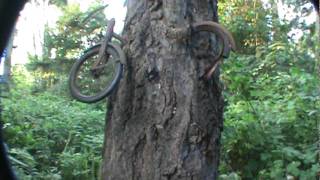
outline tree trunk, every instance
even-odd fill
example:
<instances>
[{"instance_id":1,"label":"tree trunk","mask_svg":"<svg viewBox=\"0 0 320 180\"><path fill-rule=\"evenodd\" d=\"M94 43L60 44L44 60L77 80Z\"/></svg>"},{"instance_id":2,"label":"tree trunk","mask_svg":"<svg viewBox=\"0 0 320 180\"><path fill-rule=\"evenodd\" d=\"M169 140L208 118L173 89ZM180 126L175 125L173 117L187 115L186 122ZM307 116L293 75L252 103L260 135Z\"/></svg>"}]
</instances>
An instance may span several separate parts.
<instances>
[{"instance_id":1,"label":"tree trunk","mask_svg":"<svg viewBox=\"0 0 320 180\"><path fill-rule=\"evenodd\" d=\"M11 67L12 63L11 62L11 58L13 46L15 32L15 28L13 28L13 30L7 44L6 51L7 49L7 52L4 63L4 77L8 80L12 79L11 78Z\"/></svg>"},{"instance_id":2,"label":"tree trunk","mask_svg":"<svg viewBox=\"0 0 320 180\"><path fill-rule=\"evenodd\" d=\"M200 78L214 54L215 40L206 34L191 35L187 29L192 23L207 20L217 21L217 0L128 0L128 10L123 37L128 41L124 48L127 55L127 62L124 75L117 90L110 98L106 120L104 151L104 162L102 170L104 179L109 180L175 180L179 179L202 180L212 180L217 179L217 175L219 159L220 135L222 129L223 113L223 102L217 76L214 80L206 81Z\"/></svg>"}]
</instances>

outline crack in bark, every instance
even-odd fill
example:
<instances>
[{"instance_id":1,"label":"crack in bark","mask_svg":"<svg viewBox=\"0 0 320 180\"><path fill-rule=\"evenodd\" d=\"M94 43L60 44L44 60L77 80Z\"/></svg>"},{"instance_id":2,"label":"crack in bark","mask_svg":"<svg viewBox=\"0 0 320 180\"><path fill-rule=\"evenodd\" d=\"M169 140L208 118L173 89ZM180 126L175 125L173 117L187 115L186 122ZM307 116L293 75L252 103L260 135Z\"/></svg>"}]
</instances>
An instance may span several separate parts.
<instances>
[{"instance_id":1,"label":"crack in bark","mask_svg":"<svg viewBox=\"0 0 320 180\"><path fill-rule=\"evenodd\" d=\"M165 93L162 89L161 91L164 98L164 103L163 107L161 111L161 112L163 115L166 108L167 102L167 98Z\"/></svg>"},{"instance_id":2,"label":"crack in bark","mask_svg":"<svg viewBox=\"0 0 320 180\"><path fill-rule=\"evenodd\" d=\"M162 6L163 4L162 0L155 0L153 4L149 9L151 11L155 11L159 10Z\"/></svg>"},{"instance_id":3,"label":"crack in bark","mask_svg":"<svg viewBox=\"0 0 320 180\"><path fill-rule=\"evenodd\" d=\"M177 172L177 168L176 165L173 169L169 170L166 171L168 172L163 173L163 176L167 178L167 180L171 180L173 177Z\"/></svg>"},{"instance_id":4,"label":"crack in bark","mask_svg":"<svg viewBox=\"0 0 320 180\"><path fill-rule=\"evenodd\" d=\"M176 93L177 92L173 91L172 90L173 94L172 98L169 99L173 99L172 101L172 105L169 107L167 108L170 108L170 112L169 117L165 118L163 125L164 128L168 127L169 121L170 121L174 118L175 114L174 112L177 105L177 102Z\"/></svg>"},{"instance_id":5,"label":"crack in bark","mask_svg":"<svg viewBox=\"0 0 320 180\"><path fill-rule=\"evenodd\" d=\"M143 156L143 151L146 144L146 135L143 135L143 137L139 139L134 148L132 156L133 157L132 166L132 176L134 180L140 180L141 178L141 166L142 166L144 161Z\"/></svg>"}]
</instances>

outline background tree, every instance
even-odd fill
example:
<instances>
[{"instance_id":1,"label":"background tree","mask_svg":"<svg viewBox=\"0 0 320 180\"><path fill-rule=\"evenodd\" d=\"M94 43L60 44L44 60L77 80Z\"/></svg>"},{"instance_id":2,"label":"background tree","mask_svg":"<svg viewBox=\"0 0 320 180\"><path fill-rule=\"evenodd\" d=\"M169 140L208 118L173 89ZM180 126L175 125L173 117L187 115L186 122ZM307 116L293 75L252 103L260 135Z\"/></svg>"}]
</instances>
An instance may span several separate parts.
<instances>
[{"instance_id":1,"label":"background tree","mask_svg":"<svg viewBox=\"0 0 320 180\"><path fill-rule=\"evenodd\" d=\"M5 77L7 81L11 79L11 65L12 67L11 58L12 51L14 47L13 41L14 37L14 35L15 31L13 31L9 40L6 47L6 54L4 63L3 61L4 65L4 71L3 69L4 79Z\"/></svg>"}]
</instances>

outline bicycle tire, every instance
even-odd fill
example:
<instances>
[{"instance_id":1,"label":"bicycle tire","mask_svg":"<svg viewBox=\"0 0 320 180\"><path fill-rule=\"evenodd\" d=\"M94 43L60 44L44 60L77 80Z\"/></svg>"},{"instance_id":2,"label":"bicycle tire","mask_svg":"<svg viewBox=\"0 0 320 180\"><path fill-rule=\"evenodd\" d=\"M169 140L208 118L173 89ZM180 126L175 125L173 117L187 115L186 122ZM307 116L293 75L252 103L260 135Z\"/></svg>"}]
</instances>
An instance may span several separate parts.
<instances>
[{"instance_id":1,"label":"bicycle tire","mask_svg":"<svg viewBox=\"0 0 320 180\"><path fill-rule=\"evenodd\" d=\"M125 54L122 52L118 52L123 50L120 49L122 48L117 47L117 45L109 43L106 50L108 54L110 54L115 57L119 59L116 61L115 74L115 75L112 81L109 86L107 86L104 88L99 92L93 95L86 95L82 93L80 89L76 86L77 75L80 69L84 62L89 61L91 57L98 54L101 46L100 44L92 47L87 50L79 59L79 60L74 63L71 69L69 77L69 82L68 80L70 92L73 98L74 98L81 102L88 103L94 103L101 100L110 94L115 88L119 82L120 81L123 70L123 65L120 60L122 54Z\"/></svg>"}]
</instances>

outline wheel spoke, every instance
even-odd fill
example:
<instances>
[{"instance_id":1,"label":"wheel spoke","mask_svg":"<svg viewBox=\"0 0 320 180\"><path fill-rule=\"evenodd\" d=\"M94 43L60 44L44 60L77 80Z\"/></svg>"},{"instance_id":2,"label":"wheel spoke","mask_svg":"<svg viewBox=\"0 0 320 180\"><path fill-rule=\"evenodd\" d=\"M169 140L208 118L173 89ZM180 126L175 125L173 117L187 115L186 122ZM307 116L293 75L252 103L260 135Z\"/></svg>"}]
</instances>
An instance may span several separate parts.
<instances>
[{"instance_id":1,"label":"wheel spoke","mask_svg":"<svg viewBox=\"0 0 320 180\"><path fill-rule=\"evenodd\" d=\"M73 66L71 70L70 77L70 89L73 96L80 101L90 103L95 102L101 99L110 93L119 80L121 76L122 70L122 66L120 60L120 56L124 59L122 50L115 45L112 44L107 47L106 55L108 55L108 60L103 59L97 64L99 53L100 46L96 46L87 51Z\"/></svg>"}]
</instances>

